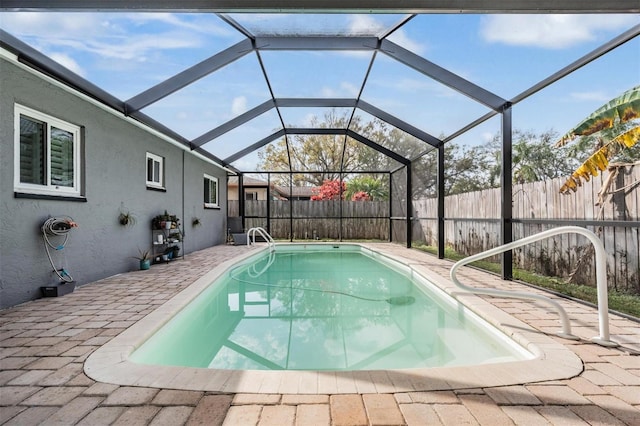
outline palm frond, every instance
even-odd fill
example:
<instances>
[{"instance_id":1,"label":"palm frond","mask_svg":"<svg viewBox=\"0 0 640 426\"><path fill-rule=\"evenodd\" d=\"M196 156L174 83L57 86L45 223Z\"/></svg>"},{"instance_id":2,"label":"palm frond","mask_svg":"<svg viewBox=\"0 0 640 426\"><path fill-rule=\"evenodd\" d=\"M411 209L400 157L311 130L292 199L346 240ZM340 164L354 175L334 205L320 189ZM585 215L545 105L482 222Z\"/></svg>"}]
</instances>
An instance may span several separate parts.
<instances>
[{"instance_id":1,"label":"palm frond","mask_svg":"<svg viewBox=\"0 0 640 426\"><path fill-rule=\"evenodd\" d=\"M575 192L582 183L583 179L588 182L592 176L597 176L600 171L606 170L610 160L620 149L630 148L636 144L640 138L640 125L628 131L621 134L616 137L603 146L593 154L583 163L576 169L559 190L560 193L567 194L571 191Z\"/></svg>"},{"instance_id":2,"label":"palm frond","mask_svg":"<svg viewBox=\"0 0 640 426\"><path fill-rule=\"evenodd\" d=\"M640 86L636 86L620 95L599 108L558 140L555 145L557 148L563 146L578 136L587 136L607 128L611 128L617 123L623 123L640 117Z\"/></svg>"}]
</instances>

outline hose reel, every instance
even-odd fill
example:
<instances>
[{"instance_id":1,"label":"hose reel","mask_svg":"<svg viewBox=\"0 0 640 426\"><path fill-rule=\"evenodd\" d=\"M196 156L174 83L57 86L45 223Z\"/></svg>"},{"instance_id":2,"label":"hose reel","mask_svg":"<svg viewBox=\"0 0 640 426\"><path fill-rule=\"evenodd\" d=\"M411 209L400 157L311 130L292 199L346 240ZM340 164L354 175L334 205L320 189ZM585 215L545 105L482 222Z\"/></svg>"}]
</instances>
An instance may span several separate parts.
<instances>
[{"instance_id":1,"label":"hose reel","mask_svg":"<svg viewBox=\"0 0 640 426\"><path fill-rule=\"evenodd\" d=\"M62 251L68 242L70 230L78 226L71 217L65 216L60 217L52 217L46 220L41 227L42 234L46 253L53 270L62 282L68 283L73 282L73 277L63 268L57 268L55 265L51 255L50 249L57 251Z\"/></svg>"}]
</instances>

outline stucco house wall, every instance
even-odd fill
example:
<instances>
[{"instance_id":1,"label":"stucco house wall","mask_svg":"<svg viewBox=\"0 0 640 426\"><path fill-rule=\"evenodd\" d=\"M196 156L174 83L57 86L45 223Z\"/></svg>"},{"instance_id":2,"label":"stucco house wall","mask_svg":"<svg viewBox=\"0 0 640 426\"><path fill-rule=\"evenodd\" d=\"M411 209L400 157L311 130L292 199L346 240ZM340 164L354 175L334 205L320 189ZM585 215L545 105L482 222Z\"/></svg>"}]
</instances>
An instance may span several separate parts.
<instances>
[{"instance_id":1,"label":"stucco house wall","mask_svg":"<svg viewBox=\"0 0 640 426\"><path fill-rule=\"evenodd\" d=\"M80 227L70 230L68 243L63 250L51 252L57 268L64 267L78 286L122 272L138 269L138 249L151 249L151 219L166 210L180 217L185 236L183 245L185 253L225 242L226 223L226 171L217 165L188 151L147 128L108 110L82 95L18 63L8 55L0 55L0 221L1 225L0 252L0 309L41 297L40 287L54 285L60 281L53 271L46 253L40 228L44 221L50 217L70 216ZM18 198L14 186L15 131L14 126L15 103L82 127L82 149L83 199L69 200L52 197L39 198ZM146 183L146 155L147 151L164 158L164 191L148 189ZM204 173L218 178L219 208L205 208L203 196ZM137 224L125 227L119 224L118 217L121 211L133 212ZM202 224L196 228L191 223L197 217Z\"/></svg>"}]
</instances>

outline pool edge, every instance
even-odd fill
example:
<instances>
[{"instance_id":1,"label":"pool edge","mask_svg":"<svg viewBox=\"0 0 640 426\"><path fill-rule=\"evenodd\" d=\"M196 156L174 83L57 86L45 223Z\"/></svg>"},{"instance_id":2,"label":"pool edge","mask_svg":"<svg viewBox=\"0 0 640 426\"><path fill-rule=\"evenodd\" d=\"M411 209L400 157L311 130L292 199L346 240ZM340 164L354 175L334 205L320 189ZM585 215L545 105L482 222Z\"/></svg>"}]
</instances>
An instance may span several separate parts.
<instances>
[{"instance_id":1,"label":"pool edge","mask_svg":"<svg viewBox=\"0 0 640 426\"><path fill-rule=\"evenodd\" d=\"M355 371L346 372L233 370L156 366L137 364L127 360L133 350L165 323L174 314L204 290L208 284L238 262L257 254L262 250L254 250L216 266L148 315L96 350L85 360L84 371L89 377L97 381L125 386L137 386L228 393L338 394L343 393L388 393L494 387L571 378L583 372L583 364L579 357L553 338L535 330L480 297L460 292L449 280L428 271L423 263L382 250L373 243L345 243L359 246L404 263L448 294L453 295L473 312L493 325L536 355L535 359L477 366L439 367L424 369Z\"/></svg>"}]
</instances>

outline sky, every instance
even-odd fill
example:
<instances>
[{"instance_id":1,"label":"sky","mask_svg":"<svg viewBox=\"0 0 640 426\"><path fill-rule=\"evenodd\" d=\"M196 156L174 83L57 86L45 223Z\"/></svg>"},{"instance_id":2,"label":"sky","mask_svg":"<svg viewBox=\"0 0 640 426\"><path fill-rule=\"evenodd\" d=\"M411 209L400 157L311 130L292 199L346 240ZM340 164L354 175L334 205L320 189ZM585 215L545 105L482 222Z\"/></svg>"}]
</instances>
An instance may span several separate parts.
<instances>
[{"instance_id":1,"label":"sky","mask_svg":"<svg viewBox=\"0 0 640 426\"><path fill-rule=\"evenodd\" d=\"M251 52L234 62L148 107L142 111L189 139L197 137L271 98L271 90L277 98L355 98L362 89L361 99L436 137L446 137L490 111L486 107L381 53L377 54L363 89L362 84L373 55L371 51L261 51L259 56ZM86 79L124 101L189 67L243 40L244 36L215 14L2 12L0 16L0 27ZM389 40L497 95L508 100L639 23L640 15L528 15L430 14L416 16L390 35ZM640 36L513 107L513 128L539 133L549 130L564 133L604 103L630 88L640 84ZM264 35L377 35L399 22L406 15L305 15L231 14L232 18L249 30ZM203 146L222 159L262 139L281 127L279 115L273 110ZM500 129L500 117L494 118L454 140L471 147L489 141ZM280 111L286 125L305 127L315 118L322 118L327 111L320 108L284 108ZM258 157L254 153L233 163L242 170L254 170ZM260 61L269 78L270 86L266 83Z\"/></svg>"}]
</instances>

